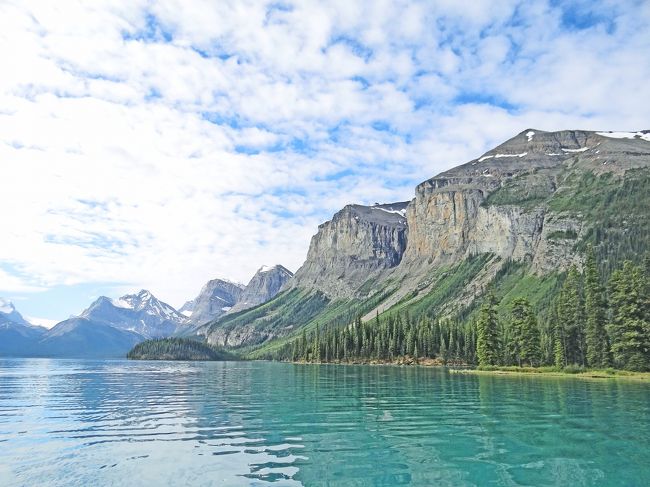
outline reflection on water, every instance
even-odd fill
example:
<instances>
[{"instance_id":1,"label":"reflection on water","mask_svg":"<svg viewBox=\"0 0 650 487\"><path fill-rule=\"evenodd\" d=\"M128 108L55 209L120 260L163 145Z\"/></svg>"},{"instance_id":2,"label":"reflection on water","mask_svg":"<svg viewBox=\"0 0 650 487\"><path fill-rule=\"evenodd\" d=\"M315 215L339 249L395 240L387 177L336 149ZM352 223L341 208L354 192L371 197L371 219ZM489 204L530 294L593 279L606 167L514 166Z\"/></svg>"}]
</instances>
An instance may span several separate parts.
<instances>
[{"instance_id":1,"label":"reflection on water","mask_svg":"<svg viewBox=\"0 0 650 487\"><path fill-rule=\"evenodd\" d=\"M436 368L296 365L258 362L198 363L0 359L0 484L5 485L327 485L364 486L427 485L650 485L650 386L614 381L459 375Z\"/></svg>"}]
</instances>

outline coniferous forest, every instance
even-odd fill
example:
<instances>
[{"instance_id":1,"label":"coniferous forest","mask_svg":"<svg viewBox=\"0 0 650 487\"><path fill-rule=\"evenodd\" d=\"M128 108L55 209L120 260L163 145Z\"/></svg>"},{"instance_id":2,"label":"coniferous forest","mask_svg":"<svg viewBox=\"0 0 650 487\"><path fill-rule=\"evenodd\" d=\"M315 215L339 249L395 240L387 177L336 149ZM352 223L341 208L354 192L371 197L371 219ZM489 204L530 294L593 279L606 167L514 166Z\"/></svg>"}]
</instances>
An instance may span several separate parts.
<instances>
[{"instance_id":1,"label":"coniferous forest","mask_svg":"<svg viewBox=\"0 0 650 487\"><path fill-rule=\"evenodd\" d=\"M193 360L214 361L237 360L235 355L220 348L205 343L190 339L182 338L164 338L158 339L147 340L136 345L127 355L127 359L146 360Z\"/></svg>"},{"instance_id":2,"label":"coniferous forest","mask_svg":"<svg viewBox=\"0 0 650 487\"><path fill-rule=\"evenodd\" d=\"M347 326L317 328L309 333L303 331L299 337L283 346L273 358L283 360L311 362L399 362L407 358L414 363L427 359L443 364L490 366L554 366L559 369L584 368L602 369L611 367L636 371L650 371L650 258L646 257L643 266L627 261L614 271L606 284L602 282L593 249L589 247L581 270L574 266L568 272L561 288L544 319L537 316L527 298L514 298L506 314L498 312L499 301L489 291L474 319L464 321L451 319L437 320L423 315L415 319L405 312L378 316L363 323L360 317Z\"/></svg>"}]
</instances>

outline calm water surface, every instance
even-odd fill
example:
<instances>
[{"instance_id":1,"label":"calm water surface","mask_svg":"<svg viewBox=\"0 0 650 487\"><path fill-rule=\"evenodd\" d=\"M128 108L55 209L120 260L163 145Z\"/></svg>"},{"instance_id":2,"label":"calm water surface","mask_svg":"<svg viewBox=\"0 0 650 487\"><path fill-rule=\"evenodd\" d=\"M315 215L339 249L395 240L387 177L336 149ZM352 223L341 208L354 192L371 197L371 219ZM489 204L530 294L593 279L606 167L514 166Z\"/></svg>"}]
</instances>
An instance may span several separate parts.
<instances>
[{"instance_id":1,"label":"calm water surface","mask_svg":"<svg viewBox=\"0 0 650 487\"><path fill-rule=\"evenodd\" d=\"M461 375L434 368L296 365L260 362L202 363L0 359L0 484L33 486L174 485L380 486L543 485L580 486L585 485L650 486L650 385L618 381Z\"/></svg>"}]
</instances>

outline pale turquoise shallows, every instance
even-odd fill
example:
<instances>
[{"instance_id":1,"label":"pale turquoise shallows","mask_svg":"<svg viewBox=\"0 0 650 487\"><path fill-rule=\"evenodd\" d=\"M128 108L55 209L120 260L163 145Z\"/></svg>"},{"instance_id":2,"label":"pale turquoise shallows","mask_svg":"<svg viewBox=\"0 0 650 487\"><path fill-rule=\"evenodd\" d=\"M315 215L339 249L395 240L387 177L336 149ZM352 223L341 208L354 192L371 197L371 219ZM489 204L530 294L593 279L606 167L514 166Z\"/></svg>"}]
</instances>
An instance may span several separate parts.
<instances>
[{"instance_id":1,"label":"pale turquoise shallows","mask_svg":"<svg viewBox=\"0 0 650 487\"><path fill-rule=\"evenodd\" d=\"M542 485L577 486L589 485L650 486L650 385L637 383L556 378L479 376L451 374L444 369L414 367L298 365L259 362L198 363L0 359L0 484L34 486L174 485L383 486Z\"/></svg>"}]
</instances>

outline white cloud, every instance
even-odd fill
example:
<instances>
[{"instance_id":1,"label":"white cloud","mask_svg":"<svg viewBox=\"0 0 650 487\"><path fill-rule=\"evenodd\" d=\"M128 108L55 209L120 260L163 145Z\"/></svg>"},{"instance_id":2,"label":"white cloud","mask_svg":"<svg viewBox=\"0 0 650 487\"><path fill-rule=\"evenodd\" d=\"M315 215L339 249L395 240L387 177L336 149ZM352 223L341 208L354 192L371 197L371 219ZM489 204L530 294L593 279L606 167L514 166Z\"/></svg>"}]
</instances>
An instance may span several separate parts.
<instances>
[{"instance_id":1,"label":"white cloud","mask_svg":"<svg viewBox=\"0 0 650 487\"><path fill-rule=\"evenodd\" d=\"M596 18L591 25L564 25L573 14L546 2L473 2L471 9L457 2L356 2L305 2L282 6L261 1L233 2L183 1L5 2L0 7L3 24L0 40L3 74L0 78L0 166L3 184L0 291L27 292L62 284L100 282L148 288L175 305L191 297L210 277L223 276L245 282L262 263L281 263L294 270L302 263L316 225L347 203L410 199L414 184L438 172L468 160L525 128L627 130L647 129L647 110L639 100L650 99L650 70L647 2L619 2L579 11ZM610 12L602 22L595 17L601 11Z\"/></svg>"}]
</instances>

